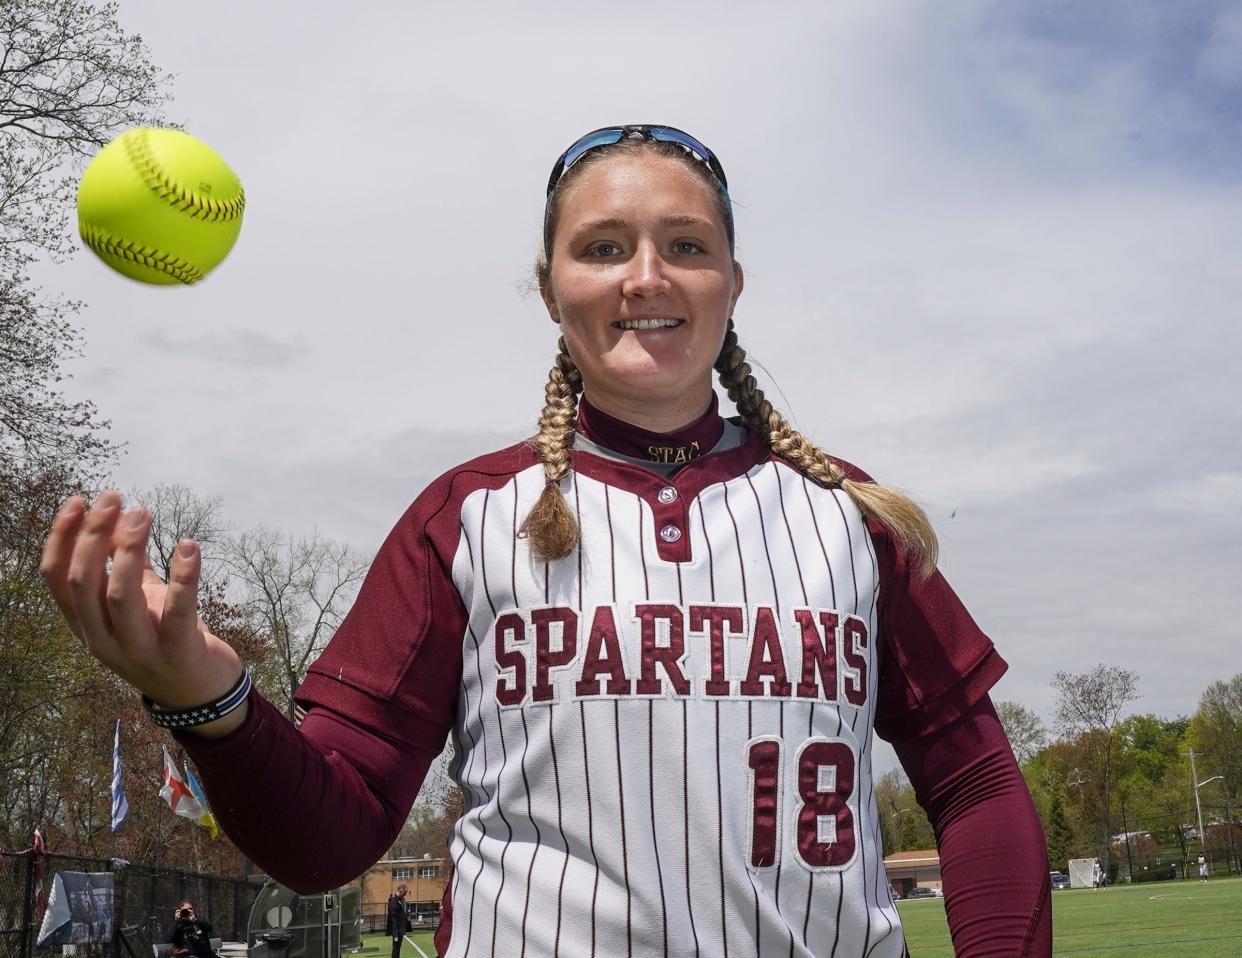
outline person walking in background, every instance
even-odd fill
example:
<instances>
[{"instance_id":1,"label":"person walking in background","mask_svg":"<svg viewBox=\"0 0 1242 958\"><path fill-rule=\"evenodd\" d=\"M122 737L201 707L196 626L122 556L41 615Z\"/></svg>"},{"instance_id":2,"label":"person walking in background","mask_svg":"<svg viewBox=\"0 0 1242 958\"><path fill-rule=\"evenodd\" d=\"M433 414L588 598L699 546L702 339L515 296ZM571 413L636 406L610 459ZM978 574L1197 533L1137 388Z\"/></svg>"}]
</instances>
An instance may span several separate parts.
<instances>
[{"instance_id":1,"label":"person walking in background","mask_svg":"<svg viewBox=\"0 0 1242 958\"><path fill-rule=\"evenodd\" d=\"M1198 856L1198 869L1200 882L1206 883L1208 876L1208 863L1204 852L1201 851Z\"/></svg>"},{"instance_id":2,"label":"person walking in background","mask_svg":"<svg viewBox=\"0 0 1242 958\"><path fill-rule=\"evenodd\" d=\"M1092 864L1092 884L1094 890L1099 890L1103 885L1103 869L1101 860L1097 857Z\"/></svg>"},{"instance_id":3,"label":"person walking in background","mask_svg":"<svg viewBox=\"0 0 1242 958\"><path fill-rule=\"evenodd\" d=\"M405 934L409 929L409 919L405 899L408 890L406 885L400 884L387 902L386 933L392 937L392 958L399 958L403 939Z\"/></svg>"}]
</instances>

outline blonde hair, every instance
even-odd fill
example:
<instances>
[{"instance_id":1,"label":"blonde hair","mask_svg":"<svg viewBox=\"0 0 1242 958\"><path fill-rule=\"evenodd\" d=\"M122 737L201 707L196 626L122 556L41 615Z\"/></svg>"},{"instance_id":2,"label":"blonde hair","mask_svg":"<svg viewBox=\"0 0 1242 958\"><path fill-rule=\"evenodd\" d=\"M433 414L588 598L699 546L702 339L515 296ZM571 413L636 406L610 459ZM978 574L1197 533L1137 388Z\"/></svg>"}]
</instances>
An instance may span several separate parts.
<instances>
[{"instance_id":1,"label":"blonde hair","mask_svg":"<svg viewBox=\"0 0 1242 958\"><path fill-rule=\"evenodd\" d=\"M719 380L747 427L764 438L771 451L820 486L843 489L864 515L887 527L923 578L931 575L937 565L938 549L937 537L924 511L904 493L872 482L860 482L847 478L842 467L792 427L765 397L753 376L730 317L720 353L714 364ZM539 559L549 562L568 556L580 542L580 527L561 490L561 481L571 472L571 455L577 415L577 396L583 390L581 377L562 336L558 342L558 353L545 388L545 405L539 421L539 432L528 441L538 451L544 467L546 486L521 527ZM733 245L732 224L724 198L716 188L707 169L670 144L626 140L581 158L566 174L550 200L545 216L543 245L536 260L536 278L542 290L550 279L552 243L565 186L606 153L647 151L659 153L684 164L713 189L719 211L728 227L730 250Z\"/></svg>"},{"instance_id":2,"label":"blonde hair","mask_svg":"<svg viewBox=\"0 0 1242 958\"><path fill-rule=\"evenodd\" d=\"M888 529L923 577L930 576L936 567L938 547L935 533L924 511L904 493L872 482L862 482L847 478L844 469L788 423L766 398L756 382L730 318L722 348L715 365L721 383L747 427L764 438L772 452L822 487L843 489L863 513ZM580 527L561 490L561 480L569 475L581 377L561 336L557 356L545 390L546 399L537 434L529 440L543 462L546 484L540 497L521 527L539 559L549 562L568 556L580 542Z\"/></svg>"}]
</instances>

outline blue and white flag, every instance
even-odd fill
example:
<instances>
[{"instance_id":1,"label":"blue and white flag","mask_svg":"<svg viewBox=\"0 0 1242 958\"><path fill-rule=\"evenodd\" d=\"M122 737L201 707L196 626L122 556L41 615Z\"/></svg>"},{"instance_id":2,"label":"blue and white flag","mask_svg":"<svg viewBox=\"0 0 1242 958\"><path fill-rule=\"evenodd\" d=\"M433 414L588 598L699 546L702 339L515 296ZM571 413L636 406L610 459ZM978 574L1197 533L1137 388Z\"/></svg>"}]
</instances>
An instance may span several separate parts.
<instances>
[{"instance_id":1,"label":"blue and white flag","mask_svg":"<svg viewBox=\"0 0 1242 958\"><path fill-rule=\"evenodd\" d=\"M121 775L120 736L120 718L116 724L113 755L112 791L111 814L112 822L111 829L114 833L119 830L126 820L129 813L127 802L123 793Z\"/></svg>"}]
</instances>

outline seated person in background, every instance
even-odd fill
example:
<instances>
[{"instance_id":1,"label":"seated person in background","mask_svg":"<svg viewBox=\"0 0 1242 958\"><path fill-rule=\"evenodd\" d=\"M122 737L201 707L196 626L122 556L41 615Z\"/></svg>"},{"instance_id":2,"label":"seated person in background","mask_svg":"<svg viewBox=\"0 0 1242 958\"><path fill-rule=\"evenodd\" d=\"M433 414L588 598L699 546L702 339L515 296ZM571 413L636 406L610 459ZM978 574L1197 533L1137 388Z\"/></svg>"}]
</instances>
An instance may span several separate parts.
<instances>
[{"instance_id":1,"label":"seated person in background","mask_svg":"<svg viewBox=\"0 0 1242 958\"><path fill-rule=\"evenodd\" d=\"M187 900L180 903L174 913L174 923L165 930L164 939L173 945L172 955L190 955L196 958L218 958L212 950L210 942L212 931L211 923L196 916L193 904Z\"/></svg>"}]
</instances>

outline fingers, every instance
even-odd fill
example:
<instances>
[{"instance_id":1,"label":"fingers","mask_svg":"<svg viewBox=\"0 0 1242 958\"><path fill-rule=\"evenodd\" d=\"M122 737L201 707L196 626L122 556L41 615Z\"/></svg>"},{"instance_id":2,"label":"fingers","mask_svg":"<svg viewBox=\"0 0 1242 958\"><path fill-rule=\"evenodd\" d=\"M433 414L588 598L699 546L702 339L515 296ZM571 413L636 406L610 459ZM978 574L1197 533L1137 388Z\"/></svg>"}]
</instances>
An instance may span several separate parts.
<instances>
[{"instance_id":1,"label":"fingers","mask_svg":"<svg viewBox=\"0 0 1242 958\"><path fill-rule=\"evenodd\" d=\"M129 651L140 654L143 648L149 648L156 636L143 588L150 514L141 506L129 510L117 525L113 537L113 565L106 584L107 611L116 636L124 644L131 646Z\"/></svg>"},{"instance_id":2,"label":"fingers","mask_svg":"<svg viewBox=\"0 0 1242 958\"><path fill-rule=\"evenodd\" d=\"M117 492L109 490L102 493L86 514L69 562L68 573L69 590L87 642L97 655L96 643L104 643L110 636L111 629L104 601L104 590L106 583L105 565L111 550L113 531L120 513L121 496Z\"/></svg>"},{"instance_id":3,"label":"fingers","mask_svg":"<svg viewBox=\"0 0 1242 958\"><path fill-rule=\"evenodd\" d=\"M77 537L86 509L85 499L75 496L67 500L55 518L44 549L40 566L40 571L53 597L66 619L72 632L81 640L83 636L81 626L68 582L69 567Z\"/></svg>"},{"instance_id":4,"label":"fingers","mask_svg":"<svg viewBox=\"0 0 1242 958\"><path fill-rule=\"evenodd\" d=\"M162 586L165 582L154 569L151 563L149 553L144 547L143 554L143 561L144 565L142 573L142 581L144 586Z\"/></svg>"},{"instance_id":5,"label":"fingers","mask_svg":"<svg viewBox=\"0 0 1242 958\"><path fill-rule=\"evenodd\" d=\"M172 562L159 633L162 640L166 642L182 641L186 636L197 633L197 596L201 557L197 543L188 538L179 542Z\"/></svg>"}]
</instances>

